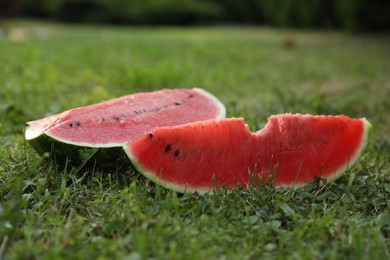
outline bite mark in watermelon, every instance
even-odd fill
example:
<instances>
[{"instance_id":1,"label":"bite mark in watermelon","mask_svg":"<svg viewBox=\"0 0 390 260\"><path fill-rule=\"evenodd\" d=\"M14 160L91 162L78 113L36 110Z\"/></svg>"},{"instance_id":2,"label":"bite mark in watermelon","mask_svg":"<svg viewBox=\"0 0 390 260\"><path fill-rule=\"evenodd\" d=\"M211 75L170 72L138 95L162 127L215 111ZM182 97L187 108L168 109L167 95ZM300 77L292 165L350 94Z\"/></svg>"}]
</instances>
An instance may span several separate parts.
<instances>
[{"instance_id":1,"label":"bite mark in watermelon","mask_svg":"<svg viewBox=\"0 0 390 260\"><path fill-rule=\"evenodd\" d=\"M52 116L29 122L25 132L25 137L41 155L46 152L54 153L58 157L78 158L82 149L87 148L112 148L120 152L123 145L139 135L156 127L177 125L201 120L225 118L225 107L217 98L204 90L196 88L194 89L167 89L153 92L139 93L87 106L72 109Z\"/></svg>"},{"instance_id":2,"label":"bite mark in watermelon","mask_svg":"<svg viewBox=\"0 0 390 260\"><path fill-rule=\"evenodd\" d=\"M253 179L255 185L267 181L276 186L298 186L311 181L317 176L331 180L336 179L357 161L368 142L371 125L366 119L352 119L346 116L318 116L295 114L283 114L270 117L265 127L257 132L252 134L242 118L223 119L192 123L179 126L157 128L127 144L124 148L133 165L144 175L151 180L173 190L181 192L196 192L203 193L214 190L216 186L223 186L227 188L235 188L239 186L248 186Z\"/></svg>"}]
</instances>

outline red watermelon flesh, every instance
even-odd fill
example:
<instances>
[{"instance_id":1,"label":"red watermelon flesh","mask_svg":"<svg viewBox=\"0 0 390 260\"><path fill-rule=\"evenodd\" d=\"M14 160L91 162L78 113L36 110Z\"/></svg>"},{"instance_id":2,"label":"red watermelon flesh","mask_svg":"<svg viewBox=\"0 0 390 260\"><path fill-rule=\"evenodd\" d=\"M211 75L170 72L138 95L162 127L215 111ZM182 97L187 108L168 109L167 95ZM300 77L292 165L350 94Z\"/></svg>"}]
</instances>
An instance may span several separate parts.
<instances>
[{"instance_id":1,"label":"red watermelon flesh","mask_svg":"<svg viewBox=\"0 0 390 260\"><path fill-rule=\"evenodd\" d=\"M53 139L63 143L86 147L120 147L140 134L148 131L153 128L161 126L170 126L202 120L223 118L225 115L225 107L219 100L204 90L195 88L196 89L168 89L152 92L135 94L83 107L76 108L48 117L27 123L25 138L29 140L35 139L43 134Z\"/></svg>"},{"instance_id":2,"label":"red watermelon flesh","mask_svg":"<svg viewBox=\"0 0 390 260\"><path fill-rule=\"evenodd\" d=\"M295 114L283 114L270 117L265 127L253 134L241 118L214 120L194 123L178 126L157 128L142 136L133 142L129 142L124 148L136 168L148 178L168 188L182 192L196 192L203 193L222 185L228 188L235 188L239 185L248 186L251 181L255 184L260 180L264 182L268 181L276 186L300 185L312 181L315 176L331 179L335 179L356 162L368 142L370 123L364 119L352 119L345 116L318 116Z\"/></svg>"}]
</instances>

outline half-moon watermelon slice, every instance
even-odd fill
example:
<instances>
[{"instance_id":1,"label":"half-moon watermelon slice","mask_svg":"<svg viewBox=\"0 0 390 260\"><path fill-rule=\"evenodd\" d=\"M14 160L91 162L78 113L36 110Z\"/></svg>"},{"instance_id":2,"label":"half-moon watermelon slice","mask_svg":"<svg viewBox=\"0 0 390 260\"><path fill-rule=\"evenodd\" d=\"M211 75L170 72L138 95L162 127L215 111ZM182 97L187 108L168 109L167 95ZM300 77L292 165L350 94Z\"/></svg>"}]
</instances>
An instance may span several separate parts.
<instances>
[{"instance_id":1,"label":"half-moon watermelon slice","mask_svg":"<svg viewBox=\"0 0 390 260\"><path fill-rule=\"evenodd\" d=\"M125 151L138 171L151 180L173 190L181 192L196 192L203 193L214 190L216 186L232 188L249 186L251 182L256 185L262 182L268 182L276 186L285 186L300 185L313 181L315 176L332 180L337 178L356 162L367 144L371 125L366 119L352 119L346 116L318 116L295 114L282 114L270 117L265 127L257 132L252 134L242 118L215 120L194 123L178 126L157 128L129 143L124 147Z\"/></svg>"},{"instance_id":2,"label":"half-moon watermelon slice","mask_svg":"<svg viewBox=\"0 0 390 260\"><path fill-rule=\"evenodd\" d=\"M84 148L114 148L110 150L122 151L122 146L139 135L156 127L177 125L201 120L225 118L225 107L217 98L204 90L196 88L194 89L167 89L153 92L139 93L87 106L76 108L28 123L25 133L25 137L41 155L46 152L54 153L57 159L61 160L67 157L76 160L81 157Z\"/></svg>"}]
</instances>

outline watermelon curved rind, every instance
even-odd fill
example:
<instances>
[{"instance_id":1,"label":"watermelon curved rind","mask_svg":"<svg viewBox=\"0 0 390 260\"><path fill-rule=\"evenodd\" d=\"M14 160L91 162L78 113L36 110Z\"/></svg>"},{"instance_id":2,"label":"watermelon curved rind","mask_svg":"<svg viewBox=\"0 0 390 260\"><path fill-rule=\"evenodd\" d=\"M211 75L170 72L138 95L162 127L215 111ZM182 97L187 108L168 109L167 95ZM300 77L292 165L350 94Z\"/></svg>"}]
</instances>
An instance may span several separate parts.
<instances>
[{"instance_id":1,"label":"watermelon curved rind","mask_svg":"<svg viewBox=\"0 0 390 260\"><path fill-rule=\"evenodd\" d=\"M361 141L359 146L355 153L355 155L351 157L347 163L341 167L340 168L339 170L334 172L335 173L328 178L326 178L330 181L334 181L340 177L354 166L362 156L363 153L369 142L372 132L372 124L365 118L361 118L360 120L362 121L363 125L363 133Z\"/></svg>"},{"instance_id":2,"label":"watermelon curved rind","mask_svg":"<svg viewBox=\"0 0 390 260\"><path fill-rule=\"evenodd\" d=\"M168 89L152 92L137 93L132 95L114 99L96 104L83 107L74 108L61 113L33 121L27 122L27 126L25 132L25 138L39 154L50 153L59 158L70 158L77 162L79 156L79 151L87 148L96 149L120 148L110 150L115 151L121 151L123 145L134 138L138 135L155 127L162 126L176 125L201 120L225 118L226 112L225 105L210 93L200 88L194 88L192 89ZM95 121L100 117L100 113L104 114L103 119L108 118L100 125L94 122L93 127L102 127L102 130L96 131L87 129L84 133L84 137L91 139L91 136L96 135L95 139L99 139L99 133L103 133L107 140L112 136L112 140L100 142L83 141L81 136L80 140L74 140L77 136L77 127L87 125L77 119L81 118L89 124L93 117ZM106 114L114 110L116 105L131 111L129 112L115 111L125 116L119 120L114 120ZM76 134L63 137L61 134L61 127L65 128L68 124L73 125L71 130ZM124 128L127 132L118 134L115 138L116 131ZM112 130L109 124L116 125L116 129ZM194 114L187 111L190 108L194 110ZM119 136L120 141L113 140Z\"/></svg>"},{"instance_id":3,"label":"watermelon curved rind","mask_svg":"<svg viewBox=\"0 0 390 260\"><path fill-rule=\"evenodd\" d=\"M192 88L195 90L207 97L208 97L208 99L212 100L215 105L217 106L218 110L219 113L215 116L215 119L222 119L226 117L226 108L224 104L215 96L213 95L209 92L201 88Z\"/></svg>"},{"instance_id":4,"label":"watermelon curved rind","mask_svg":"<svg viewBox=\"0 0 390 260\"><path fill-rule=\"evenodd\" d=\"M90 166L99 165L100 168L109 168L116 164L116 168L127 167L131 164L130 163L121 147L109 147L101 148L87 147L65 143L52 138L47 135L43 134L29 141L29 143L37 153L45 157L51 157L55 162L60 164L77 165L84 164Z\"/></svg>"},{"instance_id":5,"label":"watermelon curved rind","mask_svg":"<svg viewBox=\"0 0 390 260\"><path fill-rule=\"evenodd\" d=\"M288 125L289 121L282 121L286 118L292 118L295 120L302 118L313 118L316 120L328 120L333 118L339 120L346 120L347 127L354 125L359 131L353 129L345 134L354 133L354 139L348 144L353 146L353 150L348 152L341 153L345 158L334 167L329 165L325 168L327 172L323 175L315 173L311 176L299 176L295 172L300 170L295 162L295 169L290 170L286 170L286 167L277 169L275 178L272 184L277 187L281 187L292 186L297 187L313 180L315 175L332 181L338 178L355 164L359 159L368 143L372 127L370 123L364 118L358 119L351 119L344 116L317 116L294 114L296 115L284 114L271 117L265 127L256 133L251 133L248 126L244 123L243 119L231 119L213 120L170 127L164 127L152 130L150 133L157 138L170 143L177 142L177 147L180 147L189 154L195 154L195 163L188 158L185 162L187 169L178 163L177 167L183 171L177 174L175 167L175 161L172 163L170 158L165 158L163 152L160 159L154 148L159 146L163 148L165 144L150 144L150 149L148 143L150 138L146 136L142 136L124 146L124 150L135 168L146 177L152 181L167 188L178 192L187 193L197 192L201 194L209 192L213 192L216 187L221 185L230 188L234 188L238 186L248 186L250 181L251 169L256 168L250 163L240 169L241 173L230 172L229 174L238 180L227 179L226 183L219 181L220 176L216 175L212 176L208 174L208 184L196 185L192 183L193 176L207 175L193 168L201 168L205 171L218 168L221 165L225 164L226 158L235 159L228 155L221 156L222 160L217 160L213 156L219 152L223 153L224 150L214 147L212 143L199 145L191 144L191 138L202 134L212 132L212 125L232 124L230 132L238 131L242 137L236 136L231 136L225 142L237 142L244 144L254 138L258 138L263 139L259 146L270 144L263 137L272 137L273 132L283 131L286 135L286 129L292 132L291 136L296 135L301 129L290 129ZM324 144L317 145L315 135L307 138L315 144L309 144L309 150L318 147L326 150L326 142L333 139L324 139L324 135L330 137L333 133L337 135L337 131L330 126L326 126L327 122L325 122L325 127L330 130L323 131L323 136L318 137ZM279 164L288 163L288 157L284 156L292 151L294 154L294 147L289 147L290 151L285 146L281 153L281 157L286 159ZM203 157L196 157L203 152L197 150L198 146L205 150L210 149L214 149L216 153L209 153L205 152ZM248 152L248 156L240 156L237 160L253 160L251 156L256 152L252 150ZM172 179L168 179L167 167L176 177ZM340 156L340 146L335 145L335 156ZM219 137L218 132L213 134L212 138L203 138L209 141ZM304 164L306 168L306 163L313 164L310 158L302 158L302 161L307 160ZM188 182L180 178L186 174L190 176ZM182 133L192 128L199 131L188 132L186 136ZM195 164L202 162L211 165L205 167ZM290 176L278 176L278 174L286 174L287 171ZM333 140L342 140L343 136L340 136ZM215 176L218 181L215 184L212 180ZM274 143L270 146L278 147L279 144ZM152 162L148 161L148 157L153 158ZM273 157L274 155L267 154L266 157ZM265 177L272 177L269 172ZM291 142L291 139L286 138L287 142ZM224 171L230 171L225 166ZM331 162L332 158L326 160ZM342 126L340 131L344 131ZM224 142L220 140L220 145ZM180 146L183 142L185 146ZM274 158L278 158L277 153ZM299 177L294 180L294 176ZM321 168L320 164L316 167ZM308 175L307 171L303 174ZM196 140L202 140L201 137ZM210 159L204 158L210 156ZM236 141L233 139L241 139ZM333 147L330 143L329 147ZM243 149L239 147L236 149Z\"/></svg>"},{"instance_id":6,"label":"watermelon curved rind","mask_svg":"<svg viewBox=\"0 0 390 260\"><path fill-rule=\"evenodd\" d=\"M184 186L178 185L172 182L163 180L162 178L159 178L158 174L146 168L139 160L131 151L128 147L129 146L124 146L123 148L131 163L136 170L148 179L156 184L173 191L181 193L195 193L195 192L200 194L213 193L213 188L211 184L210 183L210 187L206 188L192 188L191 186L187 185Z\"/></svg>"}]
</instances>

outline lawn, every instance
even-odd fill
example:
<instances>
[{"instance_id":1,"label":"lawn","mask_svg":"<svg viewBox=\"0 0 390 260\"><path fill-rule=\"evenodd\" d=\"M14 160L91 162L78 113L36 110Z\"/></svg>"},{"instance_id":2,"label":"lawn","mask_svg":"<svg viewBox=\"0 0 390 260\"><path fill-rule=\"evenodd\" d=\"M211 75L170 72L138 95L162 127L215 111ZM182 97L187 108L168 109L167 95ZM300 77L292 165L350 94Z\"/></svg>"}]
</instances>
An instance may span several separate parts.
<instances>
[{"instance_id":1,"label":"lawn","mask_svg":"<svg viewBox=\"0 0 390 260\"><path fill-rule=\"evenodd\" d=\"M148 258L167 259L390 259L390 116L390 35L356 35L330 31L306 31L248 27L215 27L175 28L84 26L22 21L3 22L0 42L0 258L13 259L144 259ZM228 116L243 116L253 131L262 128L268 115L286 112L322 114L345 114L352 117L366 117L374 126L369 146L358 163L334 183L319 179L298 189L264 187L205 195L176 193L155 185L131 169L65 168L38 156L24 140L23 132L26 122L71 108L141 91L190 87L202 87L215 95L226 104Z\"/></svg>"}]
</instances>

